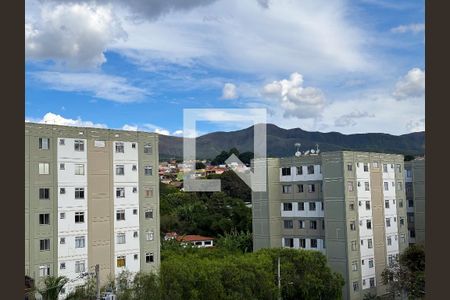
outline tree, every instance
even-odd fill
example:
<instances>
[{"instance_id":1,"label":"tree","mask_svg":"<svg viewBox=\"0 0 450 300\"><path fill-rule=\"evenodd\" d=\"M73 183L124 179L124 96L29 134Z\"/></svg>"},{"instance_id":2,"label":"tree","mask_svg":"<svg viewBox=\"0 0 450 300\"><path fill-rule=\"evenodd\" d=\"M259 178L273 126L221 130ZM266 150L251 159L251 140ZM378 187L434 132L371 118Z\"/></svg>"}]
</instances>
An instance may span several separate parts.
<instances>
[{"instance_id":1,"label":"tree","mask_svg":"<svg viewBox=\"0 0 450 300\"><path fill-rule=\"evenodd\" d=\"M240 252L245 253L252 252L253 246L252 234L248 231L246 232L242 231L238 232L237 230L232 230L231 232L227 232L223 235L219 235L219 239L217 240L215 245L219 248L225 249L231 252Z\"/></svg>"},{"instance_id":2,"label":"tree","mask_svg":"<svg viewBox=\"0 0 450 300\"><path fill-rule=\"evenodd\" d=\"M221 174L213 174L208 176L208 179L221 179L221 190L229 196L234 198L238 198L246 202L251 202L251 190L249 186L233 171L226 171Z\"/></svg>"},{"instance_id":3,"label":"tree","mask_svg":"<svg viewBox=\"0 0 450 300\"><path fill-rule=\"evenodd\" d=\"M206 167L204 163L200 162L196 162L195 165L195 169L205 169L205 167Z\"/></svg>"},{"instance_id":4,"label":"tree","mask_svg":"<svg viewBox=\"0 0 450 300\"><path fill-rule=\"evenodd\" d=\"M410 245L400 256L399 260L397 260L389 267L382 272L383 283L389 286L391 293L394 297L405 292L408 294L409 299L425 298L425 253L423 245Z\"/></svg>"},{"instance_id":5,"label":"tree","mask_svg":"<svg viewBox=\"0 0 450 300\"><path fill-rule=\"evenodd\" d=\"M39 289L38 290L41 295L42 295L43 299L44 300L58 300L59 293L60 293L65 284L69 281L67 277L63 276L48 276L44 278L43 285L44 286Z\"/></svg>"}]
</instances>

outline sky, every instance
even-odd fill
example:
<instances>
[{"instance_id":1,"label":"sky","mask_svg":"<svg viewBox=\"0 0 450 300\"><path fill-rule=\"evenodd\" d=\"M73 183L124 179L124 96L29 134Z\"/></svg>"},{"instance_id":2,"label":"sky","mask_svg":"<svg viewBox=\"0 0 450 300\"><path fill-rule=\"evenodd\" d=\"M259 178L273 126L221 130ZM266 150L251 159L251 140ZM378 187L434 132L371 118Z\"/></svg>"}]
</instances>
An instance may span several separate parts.
<instances>
[{"instance_id":1,"label":"sky","mask_svg":"<svg viewBox=\"0 0 450 300\"><path fill-rule=\"evenodd\" d=\"M54 124L150 131L168 135L183 136L183 108L267 108L267 121L283 128L300 128L310 131L353 133L379 132L397 135L425 130L425 49L424 1L410 0L389 1L385 0L189 0L109 0L101 1L79 0L26 0L25 25L25 96L25 121ZM197 135L219 130L236 130L251 126L250 122L225 122L212 113L209 122L199 122Z\"/></svg>"}]
</instances>

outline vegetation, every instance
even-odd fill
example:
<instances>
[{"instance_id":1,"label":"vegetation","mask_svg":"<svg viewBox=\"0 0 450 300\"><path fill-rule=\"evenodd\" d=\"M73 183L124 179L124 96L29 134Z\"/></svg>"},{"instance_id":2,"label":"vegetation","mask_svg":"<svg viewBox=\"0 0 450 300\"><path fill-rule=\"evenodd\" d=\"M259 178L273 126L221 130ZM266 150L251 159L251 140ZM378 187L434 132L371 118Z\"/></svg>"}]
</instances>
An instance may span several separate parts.
<instances>
[{"instance_id":1,"label":"vegetation","mask_svg":"<svg viewBox=\"0 0 450 300\"><path fill-rule=\"evenodd\" d=\"M42 295L42 299L45 300L58 300L58 296L64 286L68 281L68 278L63 276L46 276L40 287L37 288L38 292Z\"/></svg>"},{"instance_id":2,"label":"vegetation","mask_svg":"<svg viewBox=\"0 0 450 300\"><path fill-rule=\"evenodd\" d=\"M397 261L391 266L382 272L383 283L388 285L393 297L400 295L405 291L408 295L409 299L421 299L425 297L425 253L423 245L411 245L401 254L399 260Z\"/></svg>"},{"instance_id":3,"label":"vegetation","mask_svg":"<svg viewBox=\"0 0 450 300\"><path fill-rule=\"evenodd\" d=\"M228 151L229 152L223 151L212 160L211 163L213 165L218 165L225 164L225 161L233 154L234 154L245 164L249 165L252 158L253 160L254 154L255 153L247 151L249 152L238 153L240 152L235 148L233 148Z\"/></svg>"},{"instance_id":4,"label":"vegetation","mask_svg":"<svg viewBox=\"0 0 450 300\"><path fill-rule=\"evenodd\" d=\"M207 177L209 179L221 179L221 188L224 193L229 196L234 198L238 198L246 202L251 202L251 190L249 186L241 180L237 174L233 171L226 171L221 174L214 174Z\"/></svg>"}]
</instances>

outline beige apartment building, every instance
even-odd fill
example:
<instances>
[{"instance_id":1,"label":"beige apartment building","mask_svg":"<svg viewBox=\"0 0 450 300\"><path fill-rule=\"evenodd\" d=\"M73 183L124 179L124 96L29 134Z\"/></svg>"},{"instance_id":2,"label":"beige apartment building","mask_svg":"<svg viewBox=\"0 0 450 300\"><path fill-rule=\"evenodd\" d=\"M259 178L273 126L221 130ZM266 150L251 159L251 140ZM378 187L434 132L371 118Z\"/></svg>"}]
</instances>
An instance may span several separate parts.
<instances>
[{"instance_id":1,"label":"beige apartment building","mask_svg":"<svg viewBox=\"0 0 450 300\"><path fill-rule=\"evenodd\" d=\"M75 286L83 282L79 275L85 272L93 272L95 265L100 264L100 280L102 284L125 270L132 272L157 270L160 262L159 182L158 173L158 135L153 133L124 131L118 130L25 123L25 273L37 281L48 275L65 276L71 280L63 292L63 296L70 292Z\"/></svg>"},{"instance_id":2,"label":"beige apartment building","mask_svg":"<svg viewBox=\"0 0 450 300\"><path fill-rule=\"evenodd\" d=\"M339 151L282 158L267 158L267 192L252 192L253 236L254 250L273 247L287 247L320 251L326 255L330 267L344 276L345 282L343 293L344 299L361 299L368 293L381 295L387 292L386 286L382 285L381 273L408 245L407 211L405 190L404 159L403 155L345 151ZM254 160L253 164L261 163L261 160Z\"/></svg>"},{"instance_id":3,"label":"beige apartment building","mask_svg":"<svg viewBox=\"0 0 450 300\"><path fill-rule=\"evenodd\" d=\"M425 244L425 158L418 158L411 161L405 162L405 185L407 204L408 202L407 212L409 236L409 244Z\"/></svg>"}]
</instances>

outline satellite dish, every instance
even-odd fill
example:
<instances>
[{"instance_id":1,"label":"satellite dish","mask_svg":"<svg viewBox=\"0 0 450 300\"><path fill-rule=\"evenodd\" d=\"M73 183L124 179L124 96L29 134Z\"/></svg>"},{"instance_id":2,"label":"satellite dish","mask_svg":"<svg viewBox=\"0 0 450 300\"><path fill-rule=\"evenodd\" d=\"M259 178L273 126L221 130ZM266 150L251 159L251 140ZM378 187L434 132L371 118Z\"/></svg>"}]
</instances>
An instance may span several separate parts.
<instances>
[{"instance_id":1,"label":"satellite dish","mask_svg":"<svg viewBox=\"0 0 450 300\"><path fill-rule=\"evenodd\" d=\"M313 149L310 150L311 154L315 154L315 150Z\"/></svg>"},{"instance_id":2,"label":"satellite dish","mask_svg":"<svg viewBox=\"0 0 450 300\"><path fill-rule=\"evenodd\" d=\"M301 152L300 151L296 151L295 154L296 157L300 157L301 156Z\"/></svg>"},{"instance_id":3,"label":"satellite dish","mask_svg":"<svg viewBox=\"0 0 450 300\"><path fill-rule=\"evenodd\" d=\"M301 153L299 149L301 145L301 143L295 143L294 145L296 148L295 156L297 157L301 156Z\"/></svg>"},{"instance_id":4,"label":"satellite dish","mask_svg":"<svg viewBox=\"0 0 450 300\"><path fill-rule=\"evenodd\" d=\"M310 150L309 150L305 152L304 155L308 155L310 152Z\"/></svg>"}]
</instances>

